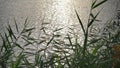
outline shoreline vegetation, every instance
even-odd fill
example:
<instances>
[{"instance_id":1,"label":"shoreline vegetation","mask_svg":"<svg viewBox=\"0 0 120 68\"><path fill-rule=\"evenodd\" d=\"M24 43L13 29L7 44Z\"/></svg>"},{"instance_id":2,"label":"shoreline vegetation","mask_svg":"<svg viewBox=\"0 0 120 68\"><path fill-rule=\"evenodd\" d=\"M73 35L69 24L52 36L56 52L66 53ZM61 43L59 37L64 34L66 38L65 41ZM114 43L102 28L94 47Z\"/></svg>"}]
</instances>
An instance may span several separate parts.
<instances>
[{"instance_id":1,"label":"shoreline vegetation","mask_svg":"<svg viewBox=\"0 0 120 68\"><path fill-rule=\"evenodd\" d=\"M83 22L81 20L79 15L77 11L75 10L77 18L79 22L81 28L83 32L83 36L84 38L82 42L84 42L82 44L80 43L79 38L76 34L67 34L64 41L60 39L62 35L58 33L64 28L56 29L54 30L52 34L53 35L50 35L48 39L48 35L45 29L44 25L47 25L45 24L41 24L43 25L40 31L41 31L38 37L34 37L34 30L38 28L32 27L28 27L29 24L28 19L29 18L26 18L22 29L21 30L18 23L17 25L17 21L14 18L14 29L15 27L14 31L12 26L8 23L7 27L4 28L7 30L1 33L0 32L0 36L2 43L1 45L0 43L0 68L120 68L120 16L118 15L116 16L112 19L105 23L105 26L101 29L99 29L99 26L97 29L93 27L94 22L98 22L97 18L101 12L101 10L95 14L94 13L94 9L95 9L100 6L104 3L108 1L107 0L103 0L99 2L97 1L99 0L92 0L88 22L89 23L85 26L83 26ZM70 36L73 35L74 37ZM40 36L43 35L45 36Z\"/></svg>"}]
</instances>

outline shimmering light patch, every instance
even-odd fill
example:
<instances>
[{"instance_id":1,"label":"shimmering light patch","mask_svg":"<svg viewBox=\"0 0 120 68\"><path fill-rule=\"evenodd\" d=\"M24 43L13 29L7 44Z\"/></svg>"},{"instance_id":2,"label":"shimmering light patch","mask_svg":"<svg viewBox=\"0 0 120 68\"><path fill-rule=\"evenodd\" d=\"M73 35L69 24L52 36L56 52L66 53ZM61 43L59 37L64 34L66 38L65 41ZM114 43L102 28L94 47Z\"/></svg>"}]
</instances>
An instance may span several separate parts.
<instances>
[{"instance_id":1,"label":"shimmering light patch","mask_svg":"<svg viewBox=\"0 0 120 68\"><path fill-rule=\"evenodd\" d=\"M57 0L56 3L56 5L53 5L57 14L58 14L58 18L62 20L67 20L65 19L69 18L69 14L71 11L70 7L71 5L70 6L71 1L69 0Z\"/></svg>"},{"instance_id":2,"label":"shimmering light patch","mask_svg":"<svg viewBox=\"0 0 120 68\"><path fill-rule=\"evenodd\" d=\"M54 12L53 22L55 22L52 24L56 25L60 25L58 26L54 26L57 27L61 27L65 28L70 25L70 22L67 22L70 20L70 16L72 12L72 10L71 12L72 8L71 5L72 7L71 3L72 4L71 0L58 0L54 1L54 3L52 4L52 8L49 9L53 11L50 12Z\"/></svg>"}]
</instances>

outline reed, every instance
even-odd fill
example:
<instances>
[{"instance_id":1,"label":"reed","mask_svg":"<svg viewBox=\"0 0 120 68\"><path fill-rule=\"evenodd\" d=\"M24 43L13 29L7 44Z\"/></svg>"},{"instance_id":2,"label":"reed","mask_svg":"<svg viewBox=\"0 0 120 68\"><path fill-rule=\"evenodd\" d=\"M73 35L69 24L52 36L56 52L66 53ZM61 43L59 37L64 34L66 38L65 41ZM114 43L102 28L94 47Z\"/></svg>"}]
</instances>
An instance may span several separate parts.
<instances>
[{"instance_id":1,"label":"reed","mask_svg":"<svg viewBox=\"0 0 120 68\"><path fill-rule=\"evenodd\" d=\"M14 31L10 24L7 25L6 29L7 30L0 34L2 41L1 47L0 50L0 68L113 68L111 67L120 68L118 67L114 67L119 63L118 59L113 59L115 52L115 56L117 54L112 46L114 44L119 44L120 42L120 24L119 19L118 17L114 17L116 18L110 20L107 24L106 23L103 29L100 29L104 31L97 32L102 34L99 36L94 32L90 31L96 29L92 27L95 22L97 22L97 20L96 20L101 10L96 14L94 14L94 9L95 9L100 6L108 0L103 0L99 2L97 1L99 0L92 0L88 22L87 26L83 26L83 23L79 16L78 12L75 9L76 15L78 20L82 30L83 30L84 37L83 44L80 44L78 40L79 40L78 36L74 36L74 38L69 34L65 37L68 42L64 42L66 41L60 39L62 35L56 33L63 29L64 28L56 29L55 29L49 39L46 39L46 35L47 37L48 35L45 28L48 28L43 25L46 25L50 23L43 23L42 26L41 30L45 36L43 37L41 36L37 38L33 37L34 33L35 27L28 27L29 24L28 19L29 18L26 18L22 29L19 28L16 20L14 19L15 30ZM53 52L54 53L49 53L49 51L48 51L50 47L54 48L56 48L52 50ZM45 45L46 46L42 48L38 48L42 46L43 45ZM21 40L25 42L20 42ZM47 54L51 54L52 55L47 55ZM35 47L35 49L33 48L31 47Z\"/></svg>"}]
</instances>

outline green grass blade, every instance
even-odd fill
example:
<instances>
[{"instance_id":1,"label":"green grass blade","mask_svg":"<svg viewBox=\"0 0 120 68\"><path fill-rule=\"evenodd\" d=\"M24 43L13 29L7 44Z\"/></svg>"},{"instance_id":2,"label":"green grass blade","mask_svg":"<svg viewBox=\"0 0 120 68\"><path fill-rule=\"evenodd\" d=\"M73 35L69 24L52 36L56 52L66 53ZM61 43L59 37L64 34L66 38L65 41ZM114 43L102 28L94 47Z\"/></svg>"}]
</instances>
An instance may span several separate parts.
<instances>
[{"instance_id":1,"label":"green grass blade","mask_svg":"<svg viewBox=\"0 0 120 68\"><path fill-rule=\"evenodd\" d=\"M92 12L91 14L90 12L90 15L93 19L95 17Z\"/></svg>"},{"instance_id":2,"label":"green grass blade","mask_svg":"<svg viewBox=\"0 0 120 68\"><path fill-rule=\"evenodd\" d=\"M23 53L22 55L23 52L21 52L18 56L15 64L15 68L19 68L19 64L20 66L21 61L24 57Z\"/></svg>"},{"instance_id":3,"label":"green grass blade","mask_svg":"<svg viewBox=\"0 0 120 68\"><path fill-rule=\"evenodd\" d=\"M56 29L52 32L56 32L62 30L64 28L58 28L60 29Z\"/></svg>"},{"instance_id":4,"label":"green grass blade","mask_svg":"<svg viewBox=\"0 0 120 68\"><path fill-rule=\"evenodd\" d=\"M88 45L93 44L99 41L100 40L102 39L100 38L98 39L94 39L91 41L90 42Z\"/></svg>"},{"instance_id":5,"label":"green grass blade","mask_svg":"<svg viewBox=\"0 0 120 68\"><path fill-rule=\"evenodd\" d=\"M34 43L32 43L32 42L23 37L21 38L28 43L25 45L23 46L27 46Z\"/></svg>"},{"instance_id":6,"label":"green grass blade","mask_svg":"<svg viewBox=\"0 0 120 68\"><path fill-rule=\"evenodd\" d=\"M9 34L13 35L13 32L11 27L9 23L8 26Z\"/></svg>"},{"instance_id":7,"label":"green grass blade","mask_svg":"<svg viewBox=\"0 0 120 68\"><path fill-rule=\"evenodd\" d=\"M97 52L102 46L96 46L92 52L92 53L94 56Z\"/></svg>"},{"instance_id":8,"label":"green grass blade","mask_svg":"<svg viewBox=\"0 0 120 68\"><path fill-rule=\"evenodd\" d=\"M76 10L75 11L77 16L77 20L78 19L81 26L84 33L85 35L85 30L82 22Z\"/></svg>"},{"instance_id":9,"label":"green grass blade","mask_svg":"<svg viewBox=\"0 0 120 68\"><path fill-rule=\"evenodd\" d=\"M11 37L11 40L13 40L13 38L16 39L17 39L16 36L14 34L13 31L10 25L8 24L8 27L7 30L8 30L10 38ZM14 37L12 38L12 37Z\"/></svg>"},{"instance_id":10,"label":"green grass blade","mask_svg":"<svg viewBox=\"0 0 120 68\"><path fill-rule=\"evenodd\" d=\"M25 20L24 26L26 27L28 24L28 16Z\"/></svg>"},{"instance_id":11,"label":"green grass blade","mask_svg":"<svg viewBox=\"0 0 120 68\"><path fill-rule=\"evenodd\" d=\"M61 68L61 65L62 67L60 60L61 62L60 57L57 57L57 61L58 67L56 68Z\"/></svg>"},{"instance_id":12,"label":"green grass blade","mask_svg":"<svg viewBox=\"0 0 120 68\"><path fill-rule=\"evenodd\" d=\"M14 17L14 21L17 32L19 33L19 31L17 23L15 18Z\"/></svg>"},{"instance_id":13,"label":"green grass blade","mask_svg":"<svg viewBox=\"0 0 120 68\"><path fill-rule=\"evenodd\" d=\"M73 46L71 38L68 34L68 37L67 37L71 46L72 44Z\"/></svg>"},{"instance_id":14,"label":"green grass blade","mask_svg":"<svg viewBox=\"0 0 120 68\"><path fill-rule=\"evenodd\" d=\"M69 68L71 68L71 66L69 62L71 61L68 59L70 57L67 57L65 51L64 53L66 61L67 64Z\"/></svg>"},{"instance_id":15,"label":"green grass blade","mask_svg":"<svg viewBox=\"0 0 120 68\"><path fill-rule=\"evenodd\" d=\"M24 33L34 30L35 28L34 27L32 28L25 29L21 32Z\"/></svg>"},{"instance_id":16,"label":"green grass blade","mask_svg":"<svg viewBox=\"0 0 120 68\"><path fill-rule=\"evenodd\" d=\"M92 9L95 4L96 4L97 0L93 0L95 1L92 3Z\"/></svg>"},{"instance_id":17,"label":"green grass blade","mask_svg":"<svg viewBox=\"0 0 120 68\"><path fill-rule=\"evenodd\" d=\"M15 62L11 61L11 68L15 68L14 63Z\"/></svg>"},{"instance_id":18,"label":"green grass blade","mask_svg":"<svg viewBox=\"0 0 120 68\"><path fill-rule=\"evenodd\" d=\"M8 37L6 33L4 33L5 37L5 43L7 43L11 48L11 42L10 44L9 35Z\"/></svg>"},{"instance_id":19,"label":"green grass blade","mask_svg":"<svg viewBox=\"0 0 120 68\"><path fill-rule=\"evenodd\" d=\"M47 46L53 41L54 37L54 34L47 44Z\"/></svg>"},{"instance_id":20,"label":"green grass blade","mask_svg":"<svg viewBox=\"0 0 120 68\"><path fill-rule=\"evenodd\" d=\"M28 66L29 64L30 66L30 63L26 57L24 57L23 62L24 60L24 64Z\"/></svg>"},{"instance_id":21,"label":"green grass blade","mask_svg":"<svg viewBox=\"0 0 120 68\"><path fill-rule=\"evenodd\" d=\"M4 38L0 33L0 35L2 39L2 44L1 53L3 49L4 47L6 51L7 50L6 43Z\"/></svg>"},{"instance_id":22,"label":"green grass blade","mask_svg":"<svg viewBox=\"0 0 120 68\"><path fill-rule=\"evenodd\" d=\"M37 54L36 52L35 57L35 66L39 64L40 57L38 52Z\"/></svg>"},{"instance_id":23,"label":"green grass blade","mask_svg":"<svg viewBox=\"0 0 120 68\"><path fill-rule=\"evenodd\" d=\"M94 16L94 17L88 24L88 28L92 25L94 21L96 21L97 16L100 14L101 10ZM91 15L93 15L92 13Z\"/></svg>"},{"instance_id":24,"label":"green grass blade","mask_svg":"<svg viewBox=\"0 0 120 68\"><path fill-rule=\"evenodd\" d=\"M100 2L95 5L93 5L92 9L93 9L99 6L107 1L108 0L104 0Z\"/></svg>"},{"instance_id":25,"label":"green grass blade","mask_svg":"<svg viewBox=\"0 0 120 68\"><path fill-rule=\"evenodd\" d=\"M14 42L14 45L18 47L19 47L19 48L24 50L25 49L18 44L19 43Z\"/></svg>"}]
</instances>

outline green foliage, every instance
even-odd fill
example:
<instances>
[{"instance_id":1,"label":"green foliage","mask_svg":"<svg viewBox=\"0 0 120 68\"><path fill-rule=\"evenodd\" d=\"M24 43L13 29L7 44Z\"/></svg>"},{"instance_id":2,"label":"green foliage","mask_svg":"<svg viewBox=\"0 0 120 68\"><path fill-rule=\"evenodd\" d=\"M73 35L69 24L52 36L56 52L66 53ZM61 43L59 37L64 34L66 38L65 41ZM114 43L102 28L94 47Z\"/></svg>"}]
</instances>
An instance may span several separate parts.
<instances>
[{"instance_id":1,"label":"green foliage","mask_svg":"<svg viewBox=\"0 0 120 68\"><path fill-rule=\"evenodd\" d=\"M99 11L96 15L93 13L95 8L96 8L106 2L108 0L102 0L101 2L97 2L97 0L93 0L90 11L87 27L83 26L83 23L79 16L78 12L75 9L76 16L83 31L84 35L83 34L84 37L83 44L79 43L79 38L76 34L72 34L75 36L73 38L72 35L68 34L67 35L65 38L65 40L62 40L60 39L62 35L60 35L59 31L60 31L64 28L54 29L52 35L51 34L49 38L45 38L49 35L45 29L46 27L44 26L50 23L42 23L41 33L42 33L42 30L45 36L41 36L42 34L37 38L34 37L34 31L37 29L34 27L29 27L29 25L28 18L26 18L22 29L19 28L19 25L18 25L16 20L14 18L15 26L15 30L14 31L10 24L7 25L6 30L8 30L0 34L2 43L0 50L0 64L1 68L44 68L112 68L113 61L115 61L112 58L113 53L112 55L113 49L112 51L111 45L114 44L120 43L120 26L119 21L117 17L117 19L118 21L115 21L116 18L109 22L104 28L102 32L98 32L103 34L100 35L102 36L97 36L96 38L96 34L91 32L93 24L96 22L96 19L101 11ZM50 53L48 49L52 47L53 49L53 53ZM40 48L38 47L42 47L42 45L46 47ZM21 40L25 42L20 42ZM119 29L116 31L114 30ZM35 50L34 48L35 46ZM32 56L32 60L31 58Z\"/></svg>"}]
</instances>

